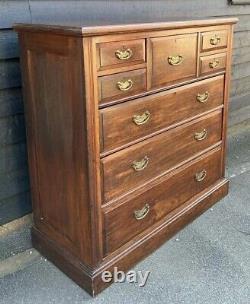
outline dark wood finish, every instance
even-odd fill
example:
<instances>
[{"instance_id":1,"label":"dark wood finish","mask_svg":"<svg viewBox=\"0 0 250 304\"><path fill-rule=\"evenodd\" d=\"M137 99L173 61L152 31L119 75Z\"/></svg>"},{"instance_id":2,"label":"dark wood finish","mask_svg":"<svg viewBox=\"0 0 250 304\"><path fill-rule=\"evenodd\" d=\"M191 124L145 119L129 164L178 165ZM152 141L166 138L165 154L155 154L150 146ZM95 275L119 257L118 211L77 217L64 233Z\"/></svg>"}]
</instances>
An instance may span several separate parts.
<instances>
[{"instance_id":1,"label":"dark wood finish","mask_svg":"<svg viewBox=\"0 0 250 304\"><path fill-rule=\"evenodd\" d=\"M116 266L119 270L128 271L134 265L149 255L163 244L197 217L203 213L228 194L228 180L222 179L215 184L186 202L181 207L177 208L161 221L157 223L157 227L149 227L150 231L146 230L144 236L134 240L123 254L119 254L119 250L109 257L106 257L94 272L87 268L75 257L52 241L38 230L33 227L32 234L32 240L34 245L43 255L47 257L66 274L80 286L86 290L90 295L95 296L109 286L112 282L108 283L104 283L101 278L103 271L107 270L113 272Z\"/></svg>"},{"instance_id":2,"label":"dark wood finish","mask_svg":"<svg viewBox=\"0 0 250 304\"><path fill-rule=\"evenodd\" d=\"M203 19L199 18L190 20L190 19L181 17L179 18L173 17L168 23L164 18L164 22L146 22L144 23L138 22L138 18L134 18L134 23L132 22L127 23L123 21L119 23L117 22L113 23L108 20L107 24L101 21L99 26L96 20L92 20L92 25L83 25L81 21L81 23L73 22L67 26L52 24L48 25L44 24L26 24L22 23L19 25L14 26L22 29L22 31L47 32L63 35L75 35L83 37L89 36L93 37L96 36L112 34L122 34L139 33L147 31L153 32L154 31L171 30L191 28L198 28L208 26L231 24L235 24L238 20L238 19L234 17L220 18L209 18Z\"/></svg>"},{"instance_id":3,"label":"dark wood finish","mask_svg":"<svg viewBox=\"0 0 250 304\"><path fill-rule=\"evenodd\" d=\"M88 193L88 182L86 139L86 126L85 105L82 101L84 96L81 40L71 37L56 36L52 34L48 35L43 33L37 34L29 34L21 33L20 37L21 45L21 55L23 71L23 86L25 90L25 106L28 143L28 154L35 225L40 230L48 235L61 246L66 248L80 258L88 265L92 262L90 219L86 214L89 202ZM78 227L74 225L76 217L82 225ZM84 240L85 246L79 239Z\"/></svg>"},{"instance_id":4,"label":"dark wood finish","mask_svg":"<svg viewBox=\"0 0 250 304\"><path fill-rule=\"evenodd\" d=\"M103 181L104 203L114 199L127 192L136 190L136 188L165 173L178 165L195 157L203 151L216 144L221 141L222 123L222 113L219 111L178 127L132 146L102 159L103 171ZM140 162L144 163L146 160L145 169L136 172L133 166L133 162ZM208 136L202 140L195 139L195 133L204 133L204 129Z\"/></svg>"},{"instance_id":5,"label":"dark wood finish","mask_svg":"<svg viewBox=\"0 0 250 304\"><path fill-rule=\"evenodd\" d=\"M204 11L204 5L200 4L203 0L192 0L182 1L181 7L178 1L168 0L161 0L154 6L154 0L143 1L143 6L141 0L133 0L133 7L130 0L124 0L117 5L116 1L101 0L96 6L96 1L88 1L88 6L85 1L78 1L76 6L74 1L34 1L20 0L18 1L0 1L1 16L0 21L0 59L11 61L19 57L19 53L16 35L12 30L13 22L22 22L47 23L68 24L95 25L98 21L108 24L131 22L143 23L159 21L170 21L174 18L183 21L190 16L190 11L195 16L202 18L209 16L236 16L240 19L235 29L232 74L232 81L229 114L229 126L233 126L250 118L249 104L250 80L250 52L249 48L250 38L250 5L234 5L230 6L226 0L221 0L206 2ZM15 194L1 199L0 203L5 209L8 216L6 220L18 218L27 213L29 202L22 202L24 190L26 191L27 169L19 162L14 159L20 160L23 156L15 147L20 144L25 145L26 141L22 138L22 142L12 143L7 146L2 145L0 148L1 162L5 166L9 166L11 158L11 168L7 173L14 178L8 181L5 177L6 171L0 171L3 180L6 188L16 187ZM13 66L5 63L4 68L0 71L3 75L1 83L6 83L5 78L13 78L8 84L8 89L0 89L0 115L5 122L5 116L10 116L9 121L16 121L16 111L23 114L21 89L15 87L20 84L18 73L7 72ZM3 134L10 136L11 132L16 130L16 124L1 124ZM24 120L17 120L20 128L24 128ZM20 180L20 176L24 176L26 170L26 182ZM6 190L2 193L11 193ZM18 103L18 108L14 106ZM16 164L15 169L12 164ZM14 210L11 206L16 206Z\"/></svg>"},{"instance_id":6,"label":"dark wood finish","mask_svg":"<svg viewBox=\"0 0 250 304\"><path fill-rule=\"evenodd\" d=\"M139 40L124 41L114 42L110 42L99 44L97 46L97 53L98 69L106 69L111 68L117 66L121 67L122 66L126 66L128 65L141 63L145 62L145 39ZM120 52L117 55L118 50ZM119 57L120 54L120 59Z\"/></svg>"},{"instance_id":7,"label":"dark wood finish","mask_svg":"<svg viewBox=\"0 0 250 304\"><path fill-rule=\"evenodd\" d=\"M123 98L129 95L129 96L134 95L146 90L146 69L140 69L132 71L120 73L108 76L99 77L99 96L100 102L110 101L108 100ZM119 89L118 85L120 83L125 86L125 90Z\"/></svg>"},{"instance_id":8,"label":"dark wood finish","mask_svg":"<svg viewBox=\"0 0 250 304\"><path fill-rule=\"evenodd\" d=\"M129 201L125 201L122 205L104 214L104 225L106 233L105 244L105 252L108 253L113 251L147 228L158 222L165 216L191 198L213 184L222 177L222 174L220 166L221 158L221 149L207 157L200 160L170 176L162 182L152 188L150 188L143 193ZM204 180L199 183L196 179L196 174L206 169L207 174ZM134 211L143 210L148 212L144 218L138 220L135 216ZM144 209L146 205L149 209Z\"/></svg>"},{"instance_id":9,"label":"dark wood finish","mask_svg":"<svg viewBox=\"0 0 250 304\"><path fill-rule=\"evenodd\" d=\"M152 61L152 67L151 86L153 87L162 86L160 85L171 83L190 78L194 78L196 75L197 53L198 34L193 34L191 35L177 35L168 37L152 38L150 42L151 43ZM179 62L175 64L173 58L173 63L169 62L171 57L176 57L180 55Z\"/></svg>"},{"instance_id":10,"label":"dark wood finish","mask_svg":"<svg viewBox=\"0 0 250 304\"><path fill-rule=\"evenodd\" d=\"M15 28L19 33L27 129L29 165L34 216L33 243L38 249L91 294L95 295L107 286L101 279L102 270L112 270L116 266L126 270L159 246L166 240L227 193L228 183L224 177L230 65L232 45L232 26L237 20L229 18L199 21L88 27L71 27L19 25ZM201 53L201 34L209 32L228 32L227 47L217 50L207 50ZM147 114L142 117L141 110L147 111L148 106L153 114L151 127L145 133L135 132L122 126L136 110L136 121L143 127ZM131 48L135 46L133 54L139 54L137 60L118 65L112 58L116 45L123 45L125 40ZM141 210L147 202L153 217L146 217L139 228L134 228L130 215L135 209L137 218L143 217L148 209ZM219 56L225 60L224 67L207 74L206 62ZM165 56L172 56L173 68L165 70ZM176 56L183 54L183 62L178 66ZM123 103L114 107L107 108L112 103ZM134 170L132 177L131 164L135 159ZM146 48L142 50L142 41L146 41ZM200 183L193 179L199 169L197 177ZM133 58L126 51L123 56ZM116 85L120 82L121 91ZM100 70L100 53L102 65Z\"/></svg>"},{"instance_id":11,"label":"dark wood finish","mask_svg":"<svg viewBox=\"0 0 250 304\"><path fill-rule=\"evenodd\" d=\"M201 72L199 73L204 74L213 73L216 71L222 70L226 68L227 53L221 53L219 54L212 55L208 56L205 56L200 58L200 68Z\"/></svg>"},{"instance_id":12,"label":"dark wood finish","mask_svg":"<svg viewBox=\"0 0 250 304\"><path fill-rule=\"evenodd\" d=\"M201 38L201 50L204 51L208 51L216 49L226 48L228 43L228 31L214 31L212 32L208 32L202 33Z\"/></svg>"},{"instance_id":13,"label":"dark wood finish","mask_svg":"<svg viewBox=\"0 0 250 304\"><path fill-rule=\"evenodd\" d=\"M211 78L189 85L145 97L101 110L102 146L102 151L109 151L145 137L150 136L167 128L173 127L193 117L204 113L222 105L224 96L224 76L220 76ZM149 117L146 115L146 122L141 125L137 125L133 120L134 115L141 116L148 113ZM197 99L199 95L207 96L202 103Z\"/></svg>"},{"instance_id":14,"label":"dark wood finish","mask_svg":"<svg viewBox=\"0 0 250 304\"><path fill-rule=\"evenodd\" d=\"M227 143L227 138L228 118L229 97L230 87L231 75L232 59L233 41L232 36L233 34L231 30L231 39L229 35L228 39L229 51L227 55L225 79L225 94L224 98L225 100L224 104L223 119L223 125L222 136L224 140L223 141L223 149L222 160L221 164L222 170L225 177L226 163Z\"/></svg>"}]
</instances>

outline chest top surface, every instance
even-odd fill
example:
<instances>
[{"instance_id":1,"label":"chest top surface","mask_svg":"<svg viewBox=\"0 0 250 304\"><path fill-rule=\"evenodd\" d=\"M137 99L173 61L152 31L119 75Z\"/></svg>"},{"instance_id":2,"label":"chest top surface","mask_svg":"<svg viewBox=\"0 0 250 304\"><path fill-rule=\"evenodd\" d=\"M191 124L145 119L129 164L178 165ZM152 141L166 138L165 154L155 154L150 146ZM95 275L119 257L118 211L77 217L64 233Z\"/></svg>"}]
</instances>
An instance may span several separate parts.
<instances>
[{"instance_id":1,"label":"chest top surface","mask_svg":"<svg viewBox=\"0 0 250 304\"><path fill-rule=\"evenodd\" d=\"M13 27L19 31L35 31L52 32L70 35L87 36L93 36L110 34L115 33L128 33L145 31L150 30L162 30L195 27L218 25L229 24L233 24L237 23L238 19L233 17L231 18L224 18L188 19L183 18L179 19L175 18L166 20L159 20L156 22L148 22L144 20L136 20L133 22L128 23L116 22L99 22L95 19L92 23L84 24L73 22L68 22L64 24L17 24Z\"/></svg>"}]
</instances>

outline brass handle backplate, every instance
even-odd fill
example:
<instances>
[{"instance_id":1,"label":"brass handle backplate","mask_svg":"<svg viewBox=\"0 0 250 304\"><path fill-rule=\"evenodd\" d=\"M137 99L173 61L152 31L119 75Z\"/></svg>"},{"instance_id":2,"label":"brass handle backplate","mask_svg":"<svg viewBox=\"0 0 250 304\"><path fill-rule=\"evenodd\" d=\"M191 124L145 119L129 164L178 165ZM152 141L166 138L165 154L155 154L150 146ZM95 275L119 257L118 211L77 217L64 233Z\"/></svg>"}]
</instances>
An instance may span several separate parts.
<instances>
[{"instance_id":1,"label":"brass handle backplate","mask_svg":"<svg viewBox=\"0 0 250 304\"><path fill-rule=\"evenodd\" d=\"M120 91L126 91L130 90L133 86L133 81L130 79L126 79L128 80L125 80L117 82L117 86Z\"/></svg>"},{"instance_id":2,"label":"brass handle backplate","mask_svg":"<svg viewBox=\"0 0 250 304\"><path fill-rule=\"evenodd\" d=\"M138 210L136 210L134 211L134 215L136 219L137 220L141 220L146 217L146 216L149 212L150 211L150 207L149 204L145 204L145 205L142 209Z\"/></svg>"},{"instance_id":3,"label":"brass handle backplate","mask_svg":"<svg viewBox=\"0 0 250 304\"><path fill-rule=\"evenodd\" d=\"M139 115L134 115L133 118L133 122L137 125L142 125L148 122L150 118L151 115L149 111L145 111L143 114Z\"/></svg>"},{"instance_id":4,"label":"brass handle backplate","mask_svg":"<svg viewBox=\"0 0 250 304\"><path fill-rule=\"evenodd\" d=\"M218 45L220 43L221 39L219 36L215 35L214 37L210 39L210 44L214 46Z\"/></svg>"},{"instance_id":5,"label":"brass handle backplate","mask_svg":"<svg viewBox=\"0 0 250 304\"><path fill-rule=\"evenodd\" d=\"M195 174L195 178L197 182L201 182L202 181L206 178L207 174L207 171L205 169L200 172L198 172Z\"/></svg>"},{"instance_id":6,"label":"brass handle backplate","mask_svg":"<svg viewBox=\"0 0 250 304\"><path fill-rule=\"evenodd\" d=\"M133 51L129 48L125 49L125 48L120 50L116 50L115 53L116 57L120 60L126 60L130 59L133 55Z\"/></svg>"},{"instance_id":7,"label":"brass handle backplate","mask_svg":"<svg viewBox=\"0 0 250 304\"><path fill-rule=\"evenodd\" d=\"M194 137L197 141L201 141L205 139L207 136L207 131L205 128L204 130L200 132L196 132L194 135Z\"/></svg>"},{"instance_id":8,"label":"brass handle backplate","mask_svg":"<svg viewBox=\"0 0 250 304\"><path fill-rule=\"evenodd\" d=\"M176 56L170 56L168 57L168 61L170 65L175 65L173 66L180 65L182 63L184 58L182 57L184 56L178 55Z\"/></svg>"},{"instance_id":9,"label":"brass handle backplate","mask_svg":"<svg viewBox=\"0 0 250 304\"><path fill-rule=\"evenodd\" d=\"M218 66L220 62L217 58L216 60L210 62L209 65L210 68L213 69L217 67L218 67Z\"/></svg>"},{"instance_id":10,"label":"brass handle backplate","mask_svg":"<svg viewBox=\"0 0 250 304\"><path fill-rule=\"evenodd\" d=\"M134 161L132 164L133 169L136 171L141 171L145 169L148 165L149 161L149 159L146 155L142 160L138 161Z\"/></svg>"},{"instance_id":11,"label":"brass handle backplate","mask_svg":"<svg viewBox=\"0 0 250 304\"><path fill-rule=\"evenodd\" d=\"M197 100L198 102L203 103L207 102L209 98L209 92L206 91L205 93L201 94L197 94Z\"/></svg>"}]
</instances>

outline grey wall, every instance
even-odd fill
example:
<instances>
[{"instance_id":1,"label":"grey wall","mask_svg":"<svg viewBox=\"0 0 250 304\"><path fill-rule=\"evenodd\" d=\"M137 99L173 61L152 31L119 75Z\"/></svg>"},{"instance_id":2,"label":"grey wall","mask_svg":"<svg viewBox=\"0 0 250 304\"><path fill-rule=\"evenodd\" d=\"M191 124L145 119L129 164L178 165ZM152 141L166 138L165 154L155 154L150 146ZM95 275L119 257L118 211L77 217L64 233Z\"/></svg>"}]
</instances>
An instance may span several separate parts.
<instances>
[{"instance_id":1,"label":"grey wall","mask_svg":"<svg viewBox=\"0 0 250 304\"><path fill-rule=\"evenodd\" d=\"M118 21L131 22L136 19L140 21L155 21L175 17L237 16L240 20L236 28L234 47L230 113L230 126L250 118L250 5L229 5L227 0L147 0L135 1L131 0L107 1L103 0L81 1L42 1L20 1L0 1L0 224L23 215L31 210L29 195L29 187L26 156L24 119L21 89L17 39L11 28L13 23L18 22L49 23L69 23L73 21L86 24L93 24L95 20L104 21Z\"/></svg>"}]
</instances>

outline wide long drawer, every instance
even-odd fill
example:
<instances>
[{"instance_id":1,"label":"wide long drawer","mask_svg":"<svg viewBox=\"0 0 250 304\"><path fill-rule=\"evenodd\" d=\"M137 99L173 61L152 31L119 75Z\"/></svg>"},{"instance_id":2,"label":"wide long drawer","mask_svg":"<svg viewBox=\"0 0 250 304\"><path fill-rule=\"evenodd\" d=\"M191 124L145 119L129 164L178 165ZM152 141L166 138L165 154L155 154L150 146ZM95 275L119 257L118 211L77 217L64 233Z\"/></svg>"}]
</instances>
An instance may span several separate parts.
<instances>
[{"instance_id":1,"label":"wide long drawer","mask_svg":"<svg viewBox=\"0 0 250 304\"><path fill-rule=\"evenodd\" d=\"M102 159L103 173L103 184L104 202L107 202L124 194L163 174L170 169L185 161L195 156L211 146L217 143L221 140L222 130L222 114L221 110L217 110L216 112L190 122L137 144Z\"/></svg>"},{"instance_id":2,"label":"wide long drawer","mask_svg":"<svg viewBox=\"0 0 250 304\"><path fill-rule=\"evenodd\" d=\"M170 176L162 182L134 198L111 210L105 211L104 216L105 242L105 249L106 253L112 252L141 232L152 225L156 223L163 218L169 213L197 194L213 184L222 177L221 166L221 150L217 150L208 156L202 158L194 162L190 165L180 169L177 173Z\"/></svg>"},{"instance_id":3,"label":"wide long drawer","mask_svg":"<svg viewBox=\"0 0 250 304\"><path fill-rule=\"evenodd\" d=\"M124 145L128 143L146 136L172 125L194 116L210 110L223 104L224 88L224 76L220 76L202 81L176 89L131 101L101 110L101 133L102 151L108 151Z\"/></svg>"}]
</instances>

